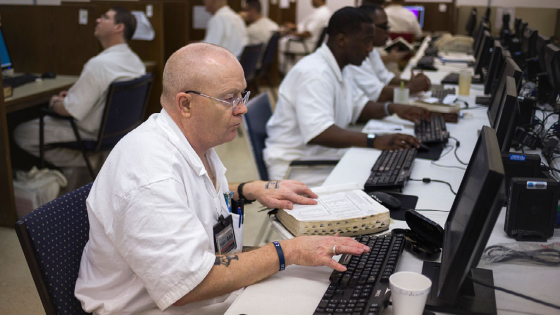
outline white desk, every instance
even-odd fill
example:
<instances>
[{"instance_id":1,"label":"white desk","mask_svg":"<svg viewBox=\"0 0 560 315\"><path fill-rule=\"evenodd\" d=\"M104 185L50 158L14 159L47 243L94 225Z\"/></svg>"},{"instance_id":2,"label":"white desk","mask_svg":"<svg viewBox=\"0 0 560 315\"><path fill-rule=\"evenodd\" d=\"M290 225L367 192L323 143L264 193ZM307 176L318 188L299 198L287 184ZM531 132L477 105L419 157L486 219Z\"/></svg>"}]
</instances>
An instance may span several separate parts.
<instances>
[{"instance_id":1,"label":"white desk","mask_svg":"<svg viewBox=\"0 0 560 315\"><path fill-rule=\"evenodd\" d=\"M247 288L227 311L226 315L243 314L312 314L329 284L328 278L333 270L326 267L289 266L286 270ZM538 298L553 303L560 303L560 267L548 267L536 265L523 265L515 263L496 263L480 267L493 270L495 285ZM362 186L381 151L364 148L351 148L343 157L323 185L327 185L356 182ZM473 117L462 119L456 124L447 124L450 134L461 142L457 155L463 161L468 163L478 137L477 130L488 123L486 109L465 110ZM428 184L410 181L406 186L403 193L420 196L416 209L427 209L450 210L455 197L451 192L447 185L433 182ZM498 314L560 314L557 310L504 293L496 291ZM412 172L411 178L420 179L424 177L444 180L451 183L455 191L459 189L464 170L436 167L426 160L416 159ZM487 245L516 242L504 233L505 207L503 208ZM422 261L404 251L396 271L407 271L422 272ZM443 226L448 214L444 212L421 212L426 216ZM435 163L445 165L462 166L451 152ZM471 89L471 96L461 98L473 105L475 97L482 94L479 84ZM393 221L390 228L407 228L405 221ZM441 72L425 72L431 79L446 76ZM554 236L546 243L560 242L560 231L556 230ZM383 314L393 314L390 306ZM454 140L450 139L449 143L455 145Z\"/></svg>"}]
</instances>

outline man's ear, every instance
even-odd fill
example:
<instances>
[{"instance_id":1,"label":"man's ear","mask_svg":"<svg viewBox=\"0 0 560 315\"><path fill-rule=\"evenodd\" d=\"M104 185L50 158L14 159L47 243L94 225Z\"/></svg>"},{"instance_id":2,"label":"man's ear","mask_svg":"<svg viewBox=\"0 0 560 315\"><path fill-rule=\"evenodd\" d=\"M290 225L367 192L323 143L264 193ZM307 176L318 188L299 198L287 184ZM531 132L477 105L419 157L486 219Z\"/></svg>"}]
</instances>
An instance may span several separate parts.
<instances>
[{"instance_id":1,"label":"man's ear","mask_svg":"<svg viewBox=\"0 0 560 315\"><path fill-rule=\"evenodd\" d=\"M124 31L125 27L123 23L118 23L117 25L116 23L114 29L116 33L124 33Z\"/></svg>"},{"instance_id":2,"label":"man's ear","mask_svg":"<svg viewBox=\"0 0 560 315\"><path fill-rule=\"evenodd\" d=\"M335 36L335 42L338 47L345 47L345 46L347 42L347 38L345 34L340 33Z\"/></svg>"},{"instance_id":3,"label":"man's ear","mask_svg":"<svg viewBox=\"0 0 560 315\"><path fill-rule=\"evenodd\" d=\"M191 95L184 93L177 93L175 103L177 108L181 115L182 116L186 118L191 116L192 106L193 105L192 100L193 99Z\"/></svg>"}]
</instances>

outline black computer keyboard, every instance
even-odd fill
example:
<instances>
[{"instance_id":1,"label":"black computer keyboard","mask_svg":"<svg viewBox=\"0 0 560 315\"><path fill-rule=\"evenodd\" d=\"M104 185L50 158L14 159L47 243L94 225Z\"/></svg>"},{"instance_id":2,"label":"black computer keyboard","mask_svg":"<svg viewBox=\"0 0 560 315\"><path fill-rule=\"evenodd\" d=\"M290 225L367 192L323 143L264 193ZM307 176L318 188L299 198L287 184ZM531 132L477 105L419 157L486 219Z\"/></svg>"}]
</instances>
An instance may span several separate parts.
<instances>
[{"instance_id":1,"label":"black computer keyboard","mask_svg":"<svg viewBox=\"0 0 560 315\"><path fill-rule=\"evenodd\" d=\"M450 73L444 77L441 81L441 84L453 84L458 85L459 79L459 73Z\"/></svg>"},{"instance_id":2,"label":"black computer keyboard","mask_svg":"<svg viewBox=\"0 0 560 315\"><path fill-rule=\"evenodd\" d=\"M420 69L429 70L437 70L437 69L434 65L434 56L424 56L420 58L417 63L416 68Z\"/></svg>"},{"instance_id":3,"label":"black computer keyboard","mask_svg":"<svg viewBox=\"0 0 560 315\"><path fill-rule=\"evenodd\" d=\"M364 185L364 191L373 191L383 189L402 189L406 183L410 176L413 163L417 153L416 149L409 149L405 150L384 150L379 157L374 165L368 178Z\"/></svg>"},{"instance_id":4,"label":"black computer keyboard","mask_svg":"<svg viewBox=\"0 0 560 315\"><path fill-rule=\"evenodd\" d=\"M21 75L10 77L4 77L3 80L3 86L11 86L14 88L32 82L34 82L38 77L33 75L27 74L23 74L25 75Z\"/></svg>"},{"instance_id":5,"label":"black computer keyboard","mask_svg":"<svg viewBox=\"0 0 560 315\"><path fill-rule=\"evenodd\" d=\"M330 277L330 284L313 315L334 314L367 314L375 315L380 314L388 302L389 296L385 294L389 285L389 277L395 272L399 258L401 257L405 242L404 236L394 236L389 234L380 236L358 236L356 240L370 247L371 251L360 256L343 255L339 262L347 267L347 271L343 272L333 271Z\"/></svg>"},{"instance_id":6,"label":"black computer keyboard","mask_svg":"<svg viewBox=\"0 0 560 315\"><path fill-rule=\"evenodd\" d=\"M445 119L440 115L434 115L430 117L430 121L421 120L419 124L415 125L415 134L418 139L423 143L448 143L449 133L446 128Z\"/></svg>"},{"instance_id":7,"label":"black computer keyboard","mask_svg":"<svg viewBox=\"0 0 560 315\"><path fill-rule=\"evenodd\" d=\"M436 89L432 90L432 92L431 96L437 98L438 98L439 103L442 103L446 96L449 95L454 95L457 93L455 88L448 88L444 89Z\"/></svg>"}]
</instances>

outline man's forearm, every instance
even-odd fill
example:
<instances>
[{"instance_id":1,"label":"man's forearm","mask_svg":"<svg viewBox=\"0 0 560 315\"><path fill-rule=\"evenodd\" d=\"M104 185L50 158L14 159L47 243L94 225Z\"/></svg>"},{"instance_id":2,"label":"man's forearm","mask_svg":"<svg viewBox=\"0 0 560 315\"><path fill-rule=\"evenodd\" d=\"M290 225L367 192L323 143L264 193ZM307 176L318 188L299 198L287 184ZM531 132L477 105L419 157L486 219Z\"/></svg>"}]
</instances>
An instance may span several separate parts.
<instances>
[{"instance_id":1,"label":"man's forearm","mask_svg":"<svg viewBox=\"0 0 560 315\"><path fill-rule=\"evenodd\" d=\"M388 86L396 86L400 87L401 82L405 82L403 83L406 84L408 83L408 80L404 80L399 78L395 76L395 78L394 76L390 82L389 82Z\"/></svg>"},{"instance_id":2,"label":"man's forearm","mask_svg":"<svg viewBox=\"0 0 560 315\"><path fill-rule=\"evenodd\" d=\"M362 133L348 130L332 125L324 131L309 142L309 144L320 145L333 148L345 148L353 146L360 147L367 147L367 135Z\"/></svg>"},{"instance_id":3,"label":"man's forearm","mask_svg":"<svg viewBox=\"0 0 560 315\"><path fill-rule=\"evenodd\" d=\"M366 122L371 119L381 119L387 116L384 109L384 103L369 101L364 107L358 119L358 122Z\"/></svg>"},{"instance_id":4,"label":"man's forearm","mask_svg":"<svg viewBox=\"0 0 560 315\"><path fill-rule=\"evenodd\" d=\"M379 96L377 101L379 102L383 102L392 101L393 99L393 94L394 88L390 86L385 86L382 90L380 96Z\"/></svg>"}]
</instances>

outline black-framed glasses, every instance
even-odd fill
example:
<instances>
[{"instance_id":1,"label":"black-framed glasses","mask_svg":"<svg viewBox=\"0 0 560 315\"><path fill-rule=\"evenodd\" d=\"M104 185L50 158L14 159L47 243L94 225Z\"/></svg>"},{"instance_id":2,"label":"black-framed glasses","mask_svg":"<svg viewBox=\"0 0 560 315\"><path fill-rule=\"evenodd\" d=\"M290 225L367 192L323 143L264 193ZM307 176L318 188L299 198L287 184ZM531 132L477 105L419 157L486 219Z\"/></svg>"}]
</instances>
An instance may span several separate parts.
<instances>
[{"instance_id":1,"label":"black-framed glasses","mask_svg":"<svg viewBox=\"0 0 560 315\"><path fill-rule=\"evenodd\" d=\"M221 102L228 105L232 107L232 111L234 111L238 110L241 104L245 104L248 102L250 95L250 91L245 91L241 93L241 97L234 98L232 101L229 101L220 99L195 91L190 90L183 93L191 93L205 97Z\"/></svg>"},{"instance_id":2,"label":"black-framed glasses","mask_svg":"<svg viewBox=\"0 0 560 315\"><path fill-rule=\"evenodd\" d=\"M383 23L385 24L374 24L375 26L384 30L388 32L390 29L390 25L389 27L388 23Z\"/></svg>"}]
</instances>

